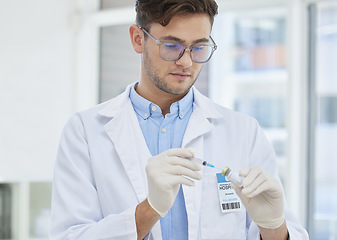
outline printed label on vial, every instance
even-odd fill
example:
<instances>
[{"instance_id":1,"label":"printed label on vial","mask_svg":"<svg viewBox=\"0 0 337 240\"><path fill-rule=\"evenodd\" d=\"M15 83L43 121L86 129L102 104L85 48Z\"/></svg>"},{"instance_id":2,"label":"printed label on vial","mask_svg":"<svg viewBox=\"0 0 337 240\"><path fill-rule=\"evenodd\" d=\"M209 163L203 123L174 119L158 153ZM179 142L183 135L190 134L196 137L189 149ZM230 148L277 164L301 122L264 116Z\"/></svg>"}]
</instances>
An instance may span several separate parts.
<instances>
[{"instance_id":1,"label":"printed label on vial","mask_svg":"<svg viewBox=\"0 0 337 240\"><path fill-rule=\"evenodd\" d=\"M219 195L220 207L222 212L225 213L238 211L242 209L242 204L240 200L240 199L231 185L231 182L226 180L222 173L217 173L218 191Z\"/></svg>"}]
</instances>

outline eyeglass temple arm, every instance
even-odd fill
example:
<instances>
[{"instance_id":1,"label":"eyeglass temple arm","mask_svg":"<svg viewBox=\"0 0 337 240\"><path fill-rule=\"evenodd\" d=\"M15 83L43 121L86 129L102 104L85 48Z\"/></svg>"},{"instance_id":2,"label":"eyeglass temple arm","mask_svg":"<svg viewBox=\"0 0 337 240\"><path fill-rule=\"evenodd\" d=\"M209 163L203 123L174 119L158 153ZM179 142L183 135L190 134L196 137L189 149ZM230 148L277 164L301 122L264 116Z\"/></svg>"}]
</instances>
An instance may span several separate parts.
<instances>
[{"instance_id":1,"label":"eyeglass temple arm","mask_svg":"<svg viewBox=\"0 0 337 240\"><path fill-rule=\"evenodd\" d=\"M213 44L214 50L218 49L217 48L217 46L215 42L211 36L210 37L210 38Z\"/></svg>"},{"instance_id":2,"label":"eyeglass temple arm","mask_svg":"<svg viewBox=\"0 0 337 240\"><path fill-rule=\"evenodd\" d=\"M161 42L153 37L150 33L147 32L144 28L140 27L139 28L144 32L151 38L155 41L158 46Z\"/></svg>"}]
</instances>

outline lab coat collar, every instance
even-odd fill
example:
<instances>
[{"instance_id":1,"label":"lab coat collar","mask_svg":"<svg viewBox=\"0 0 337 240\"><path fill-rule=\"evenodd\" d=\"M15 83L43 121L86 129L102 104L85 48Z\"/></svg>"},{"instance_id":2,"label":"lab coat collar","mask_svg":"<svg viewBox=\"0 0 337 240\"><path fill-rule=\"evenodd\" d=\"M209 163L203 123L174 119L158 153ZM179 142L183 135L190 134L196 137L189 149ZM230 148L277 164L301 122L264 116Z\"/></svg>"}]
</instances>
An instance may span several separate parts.
<instances>
[{"instance_id":1,"label":"lab coat collar","mask_svg":"<svg viewBox=\"0 0 337 240\"><path fill-rule=\"evenodd\" d=\"M194 87L193 86L194 94L194 105L200 109L202 116L203 116L208 119L216 119L223 118L223 116L219 110L219 106L212 101L207 97L202 94Z\"/></svg>"},{"instance_id":2,"label":"lab coat collar","mask_svg":"<svg viewBox=\"0 0 337 240\"><path fill-rule=\"evenodd\" d=\"M137 93L135 89L135 84L130 90L130 94L129 96L133 105L135 111L138 115L139 116L145 120L151 117L151 116L162 117L162 112L159 106L155 104L144 98ZM181 118L185 117L187 115L185 113L189 112L193 105L194 98L193 89L190 89L190 90L183 98L178 101L171 104L170 109L170 115L177 116ZM153 107L156 107L156 110L152 110Z\"/></svg>"},{"instance_id":3,"label":"lab coat collar","mask_svg":"<svg viewBox=\"0 0 337 240\"><path fill-rule=\"evenodd\" d=\"M123 110L128 102L131 104L131 102L129 98L129 96L131 88L132 87L134 86L134 82L133 84L128 85L126 89L123 93L112 99L108 101L106 106L98 112L99 115L107 117L113 117L117 116L119 112Z\"/></svg>"},{"instance_id":4,"label":"lab coat collar","mask_svg":"<svg viewBox=\"0 0 337 240\"><path fill-rule=\"evenodd\" d=\"M218 109L216 104L215 104L208 98L203 95L193 86L194 98L194 111L196 107L200 109L201 113L202 116L207 119L215 119L222 118L223 116ZM133 87L135 83L131 83L133 84L128 85L126 89L123 93L116 97L110 100L107 104L107 106L97 113L100 115L108 117L113 117L117 115L124 108L126 103L130 101L129 96L131 88L132 87Z\"/></svg>"}]
</instances>

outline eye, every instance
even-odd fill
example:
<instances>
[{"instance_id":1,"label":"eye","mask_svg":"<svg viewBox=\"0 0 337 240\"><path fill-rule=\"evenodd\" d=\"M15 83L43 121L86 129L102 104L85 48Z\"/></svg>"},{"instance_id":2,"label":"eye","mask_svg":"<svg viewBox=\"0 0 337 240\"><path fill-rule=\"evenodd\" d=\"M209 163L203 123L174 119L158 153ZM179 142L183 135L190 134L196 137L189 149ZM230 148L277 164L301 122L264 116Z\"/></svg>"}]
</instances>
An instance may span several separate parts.
<instances>
[{"instance_id":1,"label":"eye","mask_svg":"<svg viewBox=\"0 0 337 240\"><path fill-rule=\"evenodd\" d=\"M194 46L192 51L196 52L205 51L203 50L207 49L208 46L204 45L197 45L195 46Z\"/></svg>"},{"instance_id":2,"label":"eye","mask_svg":"<svg viewBox=\"0 0 337 240\"><path fill-rule=\"evenodd\" d=\"M172 42L164 42L162 46L168 49L173 50L180 50L182 47L180 44Z\"/></svg>"}]
</instances>

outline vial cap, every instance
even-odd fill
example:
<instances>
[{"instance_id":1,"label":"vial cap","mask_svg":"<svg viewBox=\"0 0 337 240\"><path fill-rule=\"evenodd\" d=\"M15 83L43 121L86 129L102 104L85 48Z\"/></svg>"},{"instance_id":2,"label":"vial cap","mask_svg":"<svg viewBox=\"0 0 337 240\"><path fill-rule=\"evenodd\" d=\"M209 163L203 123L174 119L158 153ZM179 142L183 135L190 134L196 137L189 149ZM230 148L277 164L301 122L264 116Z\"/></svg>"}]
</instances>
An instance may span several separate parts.
<instances>
[{"instance_id":1,"label":"vial cap","mask_svg":"<svg viewBox=\"0 0 337 240\"><path fill-rule=\"evenodd\" d=\"M222 171L222 175L225 176L226 176L226 173L229 169L229 167L225 167Z\"/></svg>"}]
</instances>

